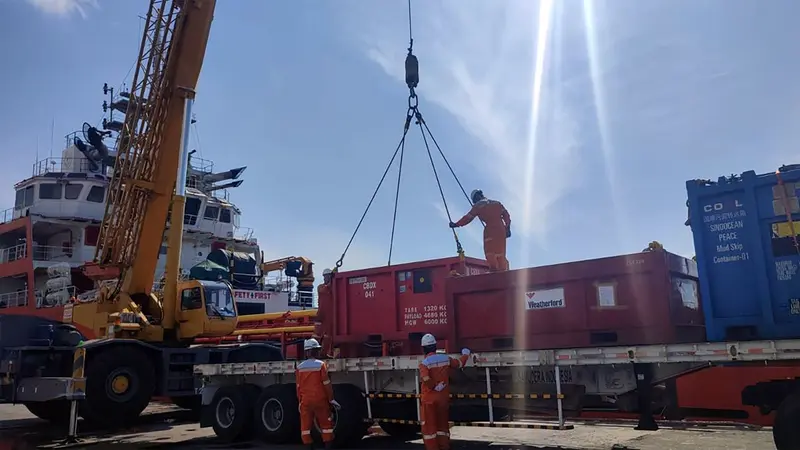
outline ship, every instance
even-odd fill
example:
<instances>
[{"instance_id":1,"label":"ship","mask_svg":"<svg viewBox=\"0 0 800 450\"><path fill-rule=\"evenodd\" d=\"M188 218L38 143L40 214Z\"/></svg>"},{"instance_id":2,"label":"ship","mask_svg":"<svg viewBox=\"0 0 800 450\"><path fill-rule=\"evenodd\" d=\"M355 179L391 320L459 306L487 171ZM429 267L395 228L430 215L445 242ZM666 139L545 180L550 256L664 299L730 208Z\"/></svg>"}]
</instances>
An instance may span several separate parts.
<instances>
[{"instance_id":1,"label":"ship","mask_svg":"<svg viewBox=\"0 0 800 450\"><path fill-rule=\"evenodd\" d=\"M116 158L115 150L123 123L113 119L114 110L124 115L129 105L129 94L123 91L115 97L113 88L104 85L104 93L110 97L102 104L109 117L103 117L101 129L84 122L80 130L66 134L61 157L48 157L34 162L31 174L14 185L15 204L0 213L0 315L34 316L58 322L68 322L74 302L91 301L99 287L82 273L81 266L93 260L106 208L108 187L112 177ZM246 166L217 172L212 161L198 157L192 149L186 179L186 201L181 259L181 277L222 277L231 284L239 313L244 315L301 310L313 307L313 294L307 290L298 290L295 281L282 273L262 273L264 256L252 229L240 226L242 211L230 200L230 190L240 186ZM163 278L166 260L166 232L155 279ZM159 290L161 282L157 281L153 290Z\"/></svg>"}]
</instances>

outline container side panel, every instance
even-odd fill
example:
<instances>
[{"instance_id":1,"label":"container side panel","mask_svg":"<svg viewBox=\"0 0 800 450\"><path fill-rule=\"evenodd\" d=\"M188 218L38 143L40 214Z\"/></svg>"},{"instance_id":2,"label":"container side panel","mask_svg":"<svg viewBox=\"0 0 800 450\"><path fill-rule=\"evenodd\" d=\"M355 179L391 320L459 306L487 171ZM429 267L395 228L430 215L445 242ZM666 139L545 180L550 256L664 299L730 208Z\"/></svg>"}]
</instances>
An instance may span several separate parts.
<instances>
[{"instance_id":1,"label":"container side panel","mask_svg":"<svg viewBox=\"0 0 800 450\"><path fill-rule=\"evenodd\" d=\"M702 264L699 270L700 276L706 278L709 286L709 291L703 295L706 300L706 313L718 318L758 317L762 312L759 303L753 300L758 297L757 284L753 282L752 277L756 270L751 249L759 239L757 222L747 218L757 214L757 210L752 203L748 205L744 191L736 190L731 192L720 193L714 197L701 197L689 201L698 202L694 209L699 211L701 216L692 219L693 232L700 235L700 243L696 242L697 258Z\"/></svg>"},{"instance_id":2,"label":"container side panel","mask_svg":"<svg viewBox=\"0 0 800 450\"><path fill-rule=\"evenodd\" d=\"M800 223L800 203L798 199L800 184L800 168L786 166L776 173L757 175L752 171L733 177L722 177L716 182L687 182L691 224L698 261L702 307L704 311L709 341L788 338L800 337L800 278L796 272L800 261Z\"/></svg>"},{"instance_id":3,"label":"container side panel","mask_svg":"<svg viewBox=\"0 0 800 450\"><path fill-rule=\"evenodd\" d=\"M389 268L386 272L366 276L349 277L346 281L346 290L347 308L349 313L350 333L355 335L372 334L383 332L396 332L396 315L394 311L394 291L392 281L392 272Z\"/></svg>"},{"instance_id":4,"label":"container side panel","mask_svg":"<svg viewBox=\"0 0 800 450\"><path fill-rule=\"evenodd\" d=\"M488 338L506 336L514 327L513 319L514 315L509 307L510 303L506 301L507 293L505 289L480 292L471 292L459 294L454 297L454 307L457 311L456 320L456 334L461 338Z\"/></svg>"},{"instance_id":5,"label":"container side panel","mask_svg":"<svg viewBox=\"0 0 800 450\"><path fill-rule=\"evenodd\" d=\"M406 333L431 333L442 338L447 331L450 318L445 295L445 280L449 275L451 265L443 265L436 267L424 267L396 272L398 290L397 294L399 310L401 316L401 330Z\"/></svg>"}]
</instances>

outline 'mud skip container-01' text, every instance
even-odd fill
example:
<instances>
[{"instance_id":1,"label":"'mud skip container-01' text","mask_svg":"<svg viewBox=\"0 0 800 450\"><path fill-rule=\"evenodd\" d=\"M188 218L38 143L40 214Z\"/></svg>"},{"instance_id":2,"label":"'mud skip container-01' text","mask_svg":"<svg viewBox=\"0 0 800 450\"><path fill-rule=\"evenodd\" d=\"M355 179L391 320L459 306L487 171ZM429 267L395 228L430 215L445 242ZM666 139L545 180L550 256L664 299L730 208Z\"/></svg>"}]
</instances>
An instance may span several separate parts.
<instances>
[{"instance_id":1,"label":"'mud skip container-01' text","mask_svg":"<svg viewBox=\"0 0 800 450\"><path fill-rule=\"evenodd\" d=\"M689 219L687 223L692 229L700 280L707 335L710 341L795 338L800 337L800 276L797 271L800 260L800 206L798 202L800 187L800 165L782 166L777 172L758 175L753 171L747 171L738 176L721 177L715 182L708 180L691 180L686 183L688 196Z\"/></svg>"}]
</instances>

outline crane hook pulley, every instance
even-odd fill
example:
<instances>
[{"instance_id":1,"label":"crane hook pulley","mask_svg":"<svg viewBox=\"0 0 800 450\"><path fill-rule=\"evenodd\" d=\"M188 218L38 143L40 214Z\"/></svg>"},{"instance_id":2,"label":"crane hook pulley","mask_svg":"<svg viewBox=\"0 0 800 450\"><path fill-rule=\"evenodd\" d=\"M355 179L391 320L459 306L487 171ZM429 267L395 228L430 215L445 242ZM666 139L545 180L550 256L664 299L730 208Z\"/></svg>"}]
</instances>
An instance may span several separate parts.
<instances>
[{"instance_id":1,"label":"crane hook pulley","mask_svg":"<svg viewBox=\"0 0 800 450\"><path fill-rule=\"evenodd\" d=\"M342 265L343 260L367 214L391 167L399 154L399 164L393 218L389 248L388 265L391 265L391 261L396 224L397 211L402 174L406 136L410 129L412 119L419 127L421 134L448 220L452 223L452 219L433 156L428 139L433 143L470 206L473 206L470 198L457 176L418 108L418 97L415 91L419 84L419 60L413 53L413 41L411 11L411 0L408 0L409 47L405 60L405 81L409 90L408 107L404 124L402 136L375 190L344 251L335 266L338 270ZM460 259L464 261L464 251L456 230L451 228L456 246L456 251Z\"/></svg>"}]
</instances>

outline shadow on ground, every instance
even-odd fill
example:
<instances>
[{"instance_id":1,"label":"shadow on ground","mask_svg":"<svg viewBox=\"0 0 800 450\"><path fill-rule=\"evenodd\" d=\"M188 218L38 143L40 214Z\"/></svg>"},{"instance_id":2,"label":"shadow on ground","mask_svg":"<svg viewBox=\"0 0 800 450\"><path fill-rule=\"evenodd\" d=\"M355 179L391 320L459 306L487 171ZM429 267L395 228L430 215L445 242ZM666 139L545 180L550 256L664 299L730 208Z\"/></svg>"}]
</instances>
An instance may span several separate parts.
<instances>
[{"instance_id":1,"label":"shadow on ground","mask_svg":"<svg viewBox=\"0 0 800 450\"><path fill-rule=\"evenodd\" d=\"M106 429L100 429L80 420L78 424L79 435L80 439L77 443L69 443L65 439L68 433L67 426L54 425L39 419L21 419L3 420L0 426L0 450L28 450L44 448L90 448L97 449L108 448L123 449L128 445L132 448L141 448L143 446L109 441L123 440L127 437L157 431L167 430L175 425L194 421L198 419L189 411L182 410L174 411L146 414L141 416L137 422L124 428Z\"/></svg>"}]
</instances>

